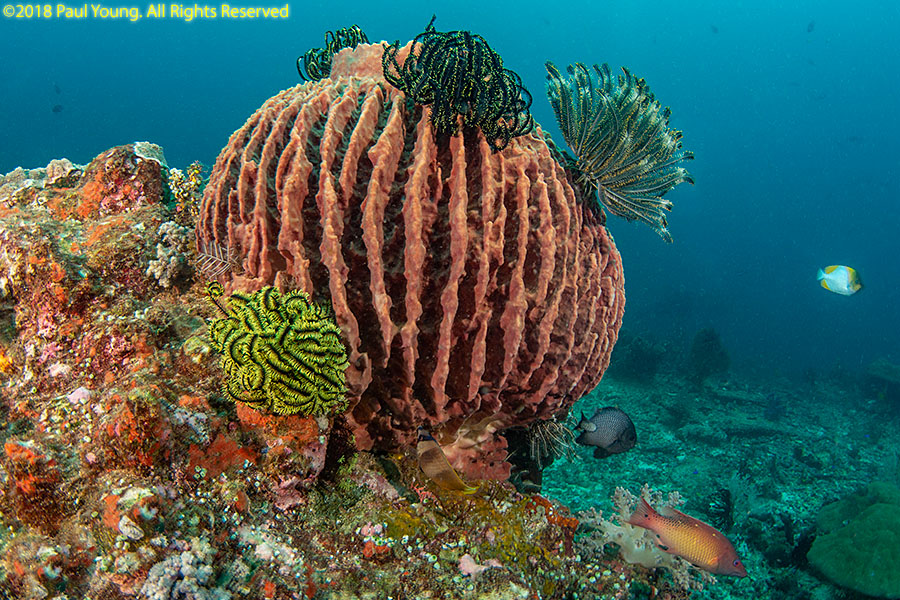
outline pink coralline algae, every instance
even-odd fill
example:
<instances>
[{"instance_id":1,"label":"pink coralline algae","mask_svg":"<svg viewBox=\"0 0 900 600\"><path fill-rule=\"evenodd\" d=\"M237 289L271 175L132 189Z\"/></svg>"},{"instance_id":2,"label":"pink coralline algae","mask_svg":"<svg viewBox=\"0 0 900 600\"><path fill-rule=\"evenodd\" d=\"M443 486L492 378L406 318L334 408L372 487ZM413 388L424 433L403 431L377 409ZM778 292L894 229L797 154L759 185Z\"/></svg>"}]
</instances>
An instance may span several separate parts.
<instances>
[{"instance_id":1,"label":"pink coralline algae","mask_svg":"<svg viewBox=\"0 0 900 600\"><path fill-rule=\"evenodd\" d=\"M202 202L197 233L200 244L215 242L243 257L243 272L227 275L230 290L250 290L273 284L280 288L298 288L332 305L349 350L350 409L346 418L360 449L407 447L414 443L417 426L429 427L443 444L456 443L447 453L462 472L477 471L479 476L505 477L505 441L494 432L558 415L601 380L618 333L624 308L623 276L620 255L600 220L585 207L540 131L513 139L505 150L494 154L478 130L436 140L426 110L408 107L401 93L386 83L381 72L381 45L362 45L336 54L330 78L291 88L269 99L231 138L218 158Z\"/></svg>"}]
</instances>

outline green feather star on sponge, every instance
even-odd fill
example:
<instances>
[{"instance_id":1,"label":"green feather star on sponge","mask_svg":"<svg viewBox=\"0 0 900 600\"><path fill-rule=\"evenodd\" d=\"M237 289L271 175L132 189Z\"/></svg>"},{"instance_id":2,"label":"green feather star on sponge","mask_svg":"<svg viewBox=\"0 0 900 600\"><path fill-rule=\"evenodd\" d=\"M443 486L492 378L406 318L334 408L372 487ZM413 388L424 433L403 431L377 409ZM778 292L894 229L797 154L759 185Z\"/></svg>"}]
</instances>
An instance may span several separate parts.
<instances>
[{"instance_id":1,"label":"green feather star on sponge","mask_svg":"<svg viewBox=\"0 0 900 600\"><path fill-rule=\"evenodd\" d=\"M206 288L209 298L225 316L209 321L209 334L213 348L221 355L221 365L227 376L223 391L231 400L243 402L258 410L263 409L280 414L327 415L346 409L345 369L349 366L346 351L341 339L341 331L327 310L314 304L305 292L291 291L284 294L272 287L266 287L250 294L232 293L226 309L218 301L225 291L219 283L209 283Z\"/></svg>"}]
</instances>

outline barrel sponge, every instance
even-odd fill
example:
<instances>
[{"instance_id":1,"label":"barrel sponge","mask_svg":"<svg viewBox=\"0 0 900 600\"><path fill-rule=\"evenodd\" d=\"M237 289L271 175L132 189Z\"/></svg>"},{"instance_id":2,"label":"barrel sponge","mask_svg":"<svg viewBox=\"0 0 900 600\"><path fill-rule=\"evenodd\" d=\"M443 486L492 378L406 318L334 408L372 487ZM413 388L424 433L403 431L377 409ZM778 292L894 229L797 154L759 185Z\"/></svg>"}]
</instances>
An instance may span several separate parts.
<instances>
[{"instance_id":1,"label":"barrel sponge","mask_svg":"<svg viewBox=\"0 0 900 600\"><path fill-rule=\"evenodd\" d=\"M843 587L874 597L900 599L900 571L897 567L900 562L900 490L892 485L881 483L872 483L866 490L825 506L818 517L818 526L820 531L807 555L810 563L831 581Z\"/></svg>"},{"instance_id":2,"label":"barrel sponge","mask_svg":"<svg viewBox=\"0 0 900 600\"><path fill-rule=\"evenodd\" d=\"M273 284L278 290L300 289L316 302L330 305L348 351L348 421L360 449L393 449L415 444L417 426L426 426L444 444L467 437L471 448L483 442L497 449L494 433L559 413L598 383L607 366L624 310L624 281L619 253L598 216L584 206L540 131L514 138L502 152L493 153L480 131L463 127L458 135L435 137L426 108L414 105L384 80L381 69L382 46L363 44L336 54L330 77L289 88L266 101L231 138L218 157L201 204L197 232L198 243L228 247L241 261L242 271L221 276L227 291L249 292ZM400 50L401 61L410 46Z\"/></svg>"}]
</instances>

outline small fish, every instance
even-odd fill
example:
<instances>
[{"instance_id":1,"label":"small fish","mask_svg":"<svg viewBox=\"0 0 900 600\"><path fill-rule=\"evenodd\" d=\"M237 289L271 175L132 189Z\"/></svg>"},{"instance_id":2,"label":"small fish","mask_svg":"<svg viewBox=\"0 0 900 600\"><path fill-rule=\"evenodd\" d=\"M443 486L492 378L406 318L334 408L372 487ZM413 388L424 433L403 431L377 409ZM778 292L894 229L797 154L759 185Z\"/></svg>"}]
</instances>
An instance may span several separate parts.
<instances>
[{"instance_id":1,"label":"small fish","mask_svg":"<svg viewBox=\"0 0 900 600\"><path fill-rule=\"evenodd\" d=\"M594 446L594 457L600 459L605 458L614 454L622 453L634 447L636 443L636 432L635 427L629 416L619 408L613 407L606 407L597 410L590 419L586 419L582 412L582 417L576 429L582 431L575 442L588 446Z\"/></svg>"},{"instance_id":2,"label":"small fish","mask_svg":"<svg viewBox=\"0 0 900 600\"><path fill-rule=\"evenodd\" d=\"M816 21L812 20L808 23L807 28L807 33L810 33L814 31L815 27L815 22Z\"/></svg>"},{"instance_id":3,"label":"small fish","mask_svg":"<svg viewBox=\"0 0 900 600\"><path fill-rule=\"evenodd\" d=\"M417 454L419 466L424 473L440 487L444 489L460 491L464 494L471 494L476 492L478 488L469 486L464 483L450 464L441 448L436 441L426 429L419 427L418 432Z\"/></svg>"},{"instance_id":4,"label":"small fish","mask_svg":"<svg viewBox=\"0 0 900 600\"><path fill-rule=\"evenodd\" d=\"M714 574L747 577L747 572L731 542L720 532L708 524L687 515L673 508L664 509L667 514L663 515L653 509L643 496L638 506L629 519L629 524L647 529L655 534L655 541L658 547L665 552L681 557L697 567Z\"/></svg>"},{"instance_id":5,"label":"small fish","mask_svg":"<svg viewBox=\"0 0 900 600\"><path fill-rule=\"evenodd\" d=\"M56 83L54 83L54 89L56 94L60 94L62 91L58 84Z\"/></svg>"},{"instance_id":6,"label":"small fish","mask_svg":"<svg viewBox=\"0 0 900 600\"><path fill-rule=\"evenodd\" d=\"M841 265L832 265L818 271L817 278L820 282L822 287L829 291L839 294L848 296L854 294L863 287L858 274L854 268Z\"/></svg>"},{"instance_id":7,"label":"small fish","mask_svg":"<svg viewBox=\"0 0 900 600\"><path fill-rule=\"evenodd\" d=\"M710 25L711 31L714 35L715 34L719 33L719 30L717 26L713 24Z\"/></svg>"},{"instance_id":8,"label":"small fish","mask_svg":"<svg viewBox=\"0 0 900 600\"><path fill-rule=\"evenodd\" d=\"M64 107L60 104L56 104L51 109L53 113L57 113L57 114L63 111Z\"/></svg>"}]
</instances>

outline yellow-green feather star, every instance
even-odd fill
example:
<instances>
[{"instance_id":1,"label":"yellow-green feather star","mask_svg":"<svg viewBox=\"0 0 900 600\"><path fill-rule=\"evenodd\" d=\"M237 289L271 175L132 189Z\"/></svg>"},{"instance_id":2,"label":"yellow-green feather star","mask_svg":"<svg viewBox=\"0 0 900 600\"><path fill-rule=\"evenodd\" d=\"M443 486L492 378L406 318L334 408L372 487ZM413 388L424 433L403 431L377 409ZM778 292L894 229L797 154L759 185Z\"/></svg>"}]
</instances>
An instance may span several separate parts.
<instances>
[{"instance_id":1,"label":"yellow-green feather star","mask_svg":"<svg viewBox=\"0 0 900 600\"><path fill-rule=\"evenodd\" d=\"M227 376L223 391L228 397L257 409L263 409L280 414L326 415L342 411L346 406L345 372L348 361L340 330L327 310L313 303L307 294L296 290L283 294L272 287L266 287L251 294L235 293L230 296L227 309L218 302L223 293L222 285L213 283L207 286L207 295L225 315L209 322L209 334L213 348L220 354L222 367Z\"/></svg>"}]
</instances>

